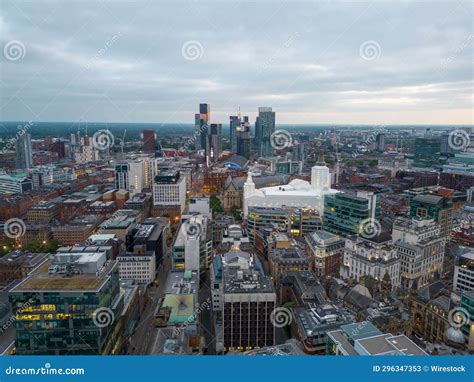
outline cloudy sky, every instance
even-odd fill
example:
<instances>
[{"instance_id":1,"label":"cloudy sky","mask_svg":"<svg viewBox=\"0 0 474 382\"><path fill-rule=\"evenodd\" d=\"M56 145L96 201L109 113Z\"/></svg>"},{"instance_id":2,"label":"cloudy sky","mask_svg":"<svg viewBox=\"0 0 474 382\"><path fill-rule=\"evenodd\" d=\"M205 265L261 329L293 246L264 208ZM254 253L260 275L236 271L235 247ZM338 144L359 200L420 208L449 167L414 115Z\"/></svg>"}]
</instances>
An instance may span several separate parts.
<instances>
[{"instance_id":1,"label":"cloudy sky","mask_svg":"<svg viewBox=\"0 0 474 382\"><path fill-rule=\"evenodd\" d=\"M0 120L144 122L192 122L200 101L210 103L214 121L227 123L229 114L236 114L238 107L253 120L259 106L272 106L277 113L277 123L394 124L473 124L473 89L474 3L469 0L429 1L291 1L166 1L124 0L42 1L0 0L0 44L2 48L0 75Z\"/></svg>"}]
</instances>

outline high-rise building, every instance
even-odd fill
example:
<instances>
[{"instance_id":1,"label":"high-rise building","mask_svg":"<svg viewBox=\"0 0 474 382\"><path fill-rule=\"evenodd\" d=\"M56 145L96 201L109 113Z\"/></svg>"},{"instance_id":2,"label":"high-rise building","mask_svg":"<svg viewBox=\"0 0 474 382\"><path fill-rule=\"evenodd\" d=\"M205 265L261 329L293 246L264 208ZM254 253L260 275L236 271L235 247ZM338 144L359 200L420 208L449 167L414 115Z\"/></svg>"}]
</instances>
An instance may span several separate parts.
<instances>
[{"instance_id":1,"label":"high-rise building","mask_svg":"<svg viewBox=\"0 0 474 382\"><path fill-rule=\"evenodd\" d=\"M222 152L222 123L212 123L210 126L210 132L208 144L209 149L206 152L208 159L213 162L217 160Z\"/></svg>"},{"instance_id":2,"label":"high-rise building","mask_svg":"<svg viewBox=\"0 0 474 382\"><path fill-rule=\"evenodd\" d=\"M210 104L205 104L203 103L199 105L199 114L195 114L195 120L197 136L196 140L198 149L205 150L206 158L208 155L209 147L209 143L210 127L209 127L211 115L210 112Z\"/></svg>"},{"instance_id":3,"label":"high-rise building","mask_svg":"<svg viewBox=\"0 0 474 382\"><path fill-rule=\"evenodd\" d=\"M29 169L33 167L32 149L31 140L31 134L25 133L17 138L15 143L16 147L16 168L18 169L25 170Z\"/></svg>"},{"instance_id":4,"label":"high-rise building","mask_svg":"<svg viewBox=\"0 0 474 382\"><path fill-rule=\"evenodd\" d=\"M231 150L232 153L237 153L237 129L241 122L239 116L230 116L229 127Z\"/></svg>"},{"instance_id":5,"label":"high-rise building","mask_svg":"<svg viewBox=\"0 0 474 382\"><path fill-rule=\"evenodd\" d=\"M376 139L377 150L378 150L383 152L385 149L385 134L383 133L378 133Z\"/></svg>"},{"instance_id":6,"label":"high-rise building","mask_svg":"<svg viewBox=\"0 0 474 382\"><path fill-rule=\"evenodd\" d=\"M273 112L271 107L259 107L259 114L256 121L256 132L255 134L257 147L259 156L264 157L273 155L273 148L271 144L271 136L275 130L275 112Z\"/></svg>"},{"instance_id":7,"label":"high-rise building","mask_svg":"<svg viewBox=\"0 0 474 382\"><path fill-rule=\"evenodd\" d=\"M249 350L273 345L275 341L275 328L272 321L272 316L276 303L276 295L271 278L264 274L263 268L256 256L239 250L232 250L224 255L222 274L222 295L221 300L222 330L223 352Z\"/></svg>"},{"instance_id":8,"label":"high-rise building","mask_svg":"<svg viewBox=\"0 0 474 382\"><path fill-rule=\"evenodd\" d=\"M393 225L392 238L394 247L397 251L400 259L401 287L407 289L413 289L418 290L432 281L439 278L441 274L443 266L445 239L440 236L440 229L438 224L431 219L426 220L418 218L397 218Z\"/></svg>"},{"instance_id":9,"label":"high-rise building","mask_svg":"<svg viewBox=\"0 0 474 382\"><path fill-rule=\"evenodd\" d=\"M123 163L119 164L115 164L115 188L120 189L128 190L129 188L129 171L130 171L128 163Z\"/></svg>"},{"instance_id":10,"label":"high-rise building","mask_svg":"<svg viewBox=\"0 0 474 382\"><path fill-rule=\"evenodd\" d=\"M9 296L13 312L16 318L15 329L15 342L16 354L27 355L76 355L117 354L122 339L115 330L124 306L124 298L121 292L117 261L107 260L105 252L82 252L80 253L57 253L34 270L27 278L11 289Z\"/></svg>"},{"instance_id":11,"label":"high-rise building","mask_svg":"<svg viewBox=\"0 0 474 382\"><path fill-rule=\"evenodd\" d=\"M236 153L241 156L246 158L250 158L250 139L251 141L250 132L250 126L248 122L248 117L244 117L244 121L239 124L236 129L235 136L236 134Z\"/></svg>"},{"instance_id":12,"label":"high-rise building","mask_svg":"<svg viewBox=\"0 0 474 382\"><path fill-rule=\"evenodd\" d=\"M155 151L156 139L156 134L154 130L143 130L142 136L143 140L143 152L152 153L156 152Z\"/></svg>"}]
</instances>

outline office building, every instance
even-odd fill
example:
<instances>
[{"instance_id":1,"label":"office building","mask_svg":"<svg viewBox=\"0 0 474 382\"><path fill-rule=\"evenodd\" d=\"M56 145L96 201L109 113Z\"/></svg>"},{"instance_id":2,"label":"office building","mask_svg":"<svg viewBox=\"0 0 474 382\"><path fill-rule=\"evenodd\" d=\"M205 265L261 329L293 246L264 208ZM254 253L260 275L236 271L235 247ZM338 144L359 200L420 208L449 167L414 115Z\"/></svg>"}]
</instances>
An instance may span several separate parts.
<instances>
[{"instance_id":1,"label":"office building","mask_svg":"<svg viewBox=\"0 0 474 382\"><path fill-rule=\"evenodd\" d=\"M43 201L31 207L27 211L26 217L29 223L49 223L55 219L57 219L60 213L60 208L61 208L60 204L52 201Z\"/></svg>"},{"instance_id":2,"label":"office building","mask_svg":"<svg viewBox=\"0 0 474 382\"><path fill-rule=\"evenodd\" d=\"M343 355L347 356L370 355L400 356L419 355L428 355L423 350L407 337L404 335L393 335L389 333L383 333L378 329L369 321L358 322L341 326L340 330L331 331L327 333L326 355Z\"/></svg>"},{"instance_id":3,"label":"office building","mask_svg":"<svg viewBox=\"0 0 474 382\"><path fill-rule=\"evenodd\" d=\"M222 152L222 123L211 123L210 128L209 143L208 145L209 149L207 152L207 156L211 162L217 161Z\"/></svg>"},{"instance_id":4,"label":"office building","mask_svg":"<svg viewBox=\"0 0 474 382\"><path fill-rule=\"evenodd\" d=\"M234 351L242 351L275 345L275 329L271 317L276 305L276 295L271 278L264 274L263 268L258 259L251 254L238 250L232 250L224 255L222 274L222 296L221 300L222 332L223 352Z\"/></svg>"},{"instance_id":5,"label":"office building","mask_svg":"<svg viewBox=\"0 0 474 382\"><path fill-rule=\"evenodd\" d=\"M100 152L93 144L93 138L86 136L84 137L80 137L80 144L75 146L74 147L74 159L76 163L83 164L99 160L100 158Z\"/></svg>"},{"instance_id":6,"label":"office building","mask_svg":"<svg viewBox=\"0 0 474 382\"><path fill-rule=\"evenodd\" d=\"M259 231L264 228L273 226L279 230L287 233L292 236L299 237L314 231L321 230L323 225L319 212L313 209L281 208L250 207L247 219L247 231L251 243L256 245L256 239Z\"/></svg>"},{"instance_id":7,"label":"office building","mask_svg":"<svg viewBox=\"0 0 474 382\"><path fill-rule=\"evenodd\" d=\"M468 252L458 256L455 261L454 273L453 284L453 290L458 290L468 292L474 290L474 249L472 249Z\"/></svg>"},{"instance_id":8,"label":"office building","mask_svg":"<svg viewBox=\"0 0 474 382\"><path fill-rule=\"evenodd\" d=\"M124 253L118 256L117 258L119 265L119 275L121 280L130 280L137 284L149 285L155 280L156 272L156 261L154 253L150 251L143 252L139 251L135 253Z\"/></svg>"},{"instance_id":9,"label":"office building","mask_svg":"<svg viewBox=\"0 0 474 382\"><path fill-rule=\"evenodd\" d=\"M229 129L231 148L231 152L233 153L237 153L237 129L240 125L241 121L239 116L230 116L229 119Z\"/></svg>"},{"instance_id":10,"label":"office building","mask_svg":"<svg viewBox=\"0 0 474 382\"><path fill-rule=\"evenodd\" d=\"M173 245L172 254L172 268L175 270L187 270L199 272L204 271L209 268L211 262L212 244L212 232L210 229L208 218L202 215L193 215L182 223L180 230Z\"/></svg>"},{"instance_id":11,"label":"office building","mask_svg":"<svg viewBox=\"0 0 474 382\"><path fill-rule=\"evenodd\" d=\"M383 282L390 286L393 291L401 286L400 261L399 255L391 244L389 235L381 235L375 238L367 238L354 236L346 239L344 251L344 255L340 274L343 279L351 279L358 282L363 278L369 276L378 281Z\"/></svg>"},{"instance_id":12,"label":"office building","mask_svg":"<svg viewBox=\"0 0 474 382\"><path fill-rule=\"evenodd\" d=\"M289 244L285 245L276 245L274 249L269 250L268 256L271 275L275 283L279 283L281 277L285 272L292 271L307 271L311 269L311 264L312 264L310 256L303 250L290 241L285 241Z\"/></svg>"},{"instance_id":13,"label":"office building","mask_svg":"<svg viewBox=\"0 0 474 382\"><path fill-rule=\"evenodd\" d=\"M380 214L379 202L376 195L372 193L359 192L355 195L344 193L339 193L332 195L326 195L324 202L324 229L332 233L344 236L348 236L358 234L363 234L368 230L375 230L369 234L375 233L377 229L376 222L379 218ZM367 223L372 226L368 227Z\"/></svg>"},{"instance_id":14,"label":"office building","mask_svg":"<svg viewBox=\"0 0 474 382\"><path fill-rule=\"evenodd\" d=\"M31 142L31 135L27 133L22 134L24 135L19 135L16 139L15 143L16 149L16 169L23 170L27 170L33 167L32 145Z\"/></svg>"},{"instance_id":15,"label":"office building","mask_svg":"<svg viewBox=\"0 0 474 382\"><path fill-rule=\"evenodd\" d=\"M143 142L143 146L142 151L148 153L153 153L155 152L156 140L156 134L154 130L143 130L142 135Z\"/></svg>"},{"instance_id":16,"label":"office building","mask_svg":"<svg viewBox=\"0 0 474 382\"><path fill-rule=\"evenodd\" d=\"M26 173L13 173L11 174L0 174L0 194L10 194L23 193L27 191L32 189L32 184L31 179L29 179Z\"/></svg>"},{"instance_id":17,"label":"office building","mask_svg":"<svg viewBox=\"0 0 474 382\"><path fill-rule=\"evenodd\" d=\"M452 225L452 219L453 203L450 198L427 193L425 194L418 195L411 199L410 204L410 217L418 217L422 219L432 219L439 225L440 231L440 235L446 238L451 233Z\"/></svg>"},{"instance_id":18,"label":"office building","mask_svg":"<svg viewBox=\"0 0 474 382\"><path fill-rule=\"evenodd\" d=\"M17 355L97 355L116 354L120 338L120 334L116 325L124 305L124 300L120 285L117 261L108 261L104 252L85 252L83 253L57 253L39 267L24 280L12 288L9 294L13 312L16 316L15 345Z\"/></svg>"},{"instance_id":19,"label":"office building","mask_svg":"<svg viewBox=\"0 0 474 382\"><path fill-rule=\"evenodd\" d=\"M271 144L271 137L275 130L275 112L273 112L271 107L260 107L258 116L255 123L255 127L256 131L255 135L258 152L259 156L264 157L273 156L273 148Z\"/></svg>"},{"instance_id":20,"label":"office building","mask_svg":"<svg viewBox=\"0 0 474 382\"><path fill-rule=\"evenodd\" d=\"M180 171L176 170L171 170L167 171L162 171L157 175L155 176L153 184L153 206L162 209L172 208L176 209L179 213L183 213L186 205L186 181L185 177L181 175Z\"/></svg>"},{"instance_id":21,"label":"office building","mask_svg":"<svg viewBox=\"0 0 474 382\"><path fill-rule=\"evenodd\" d=\"M342 259L345 245L344 239L337 235L322 230L309 233L305 237L306 247L306 251L312 260L312 268L317 276L321 278L331 275L335 276L339 275L339 269L342 263Z\"/></svg>"},{"instance_id":22,"label":"office building","mask_svg":"<svg viewBox=\"0 0 474 382\"><path fill-rule=\"evenodd\" d=\"M30 170L33 188L38 189L43 186L52 184L56 183L60 184L72 181L76 179L76 176L73 168L66 167L62 168L58 168L57 166L49 165L45 165L41 166L36 166Z\"/></svg>"},{"instance_id":23,"label":"office building","mask_svg":"<svg viewBox=\"0 0 474 382\"><path fill-rule=\"evenodd\" d=\"M415 139L415 149L413 167L420 168L430 168L439 165L440 161L440 156L441 142L439 138L431 137L420 137Z\"/></svg>"},{"instance_id":24,"label":"office building","mask_svg":"<svg viewBox=\"0 0 474 382\"><path fill-rule=\"evenodd\" d=\"M400 260L400 264L401 284L402 288L418 290L433 280L440 278L442 271L444 255L445 240L440 235L440 229L438 224L432 220L424 220L417 218L397 218L393 225L392 237L393 245L397 252Z\"/></svg>"},{"instance_id":25,"label":"office building","mask_svg":"<svg viewBox=\"0 0 474 382\"><path fill-rule=\"evenodd\" d=\"M235 134L236 135L235 139L236 143L236 151L237 155L241 156L248 159L250 158L251 150L251 146L250 139L251 141L250 130L250 126L248 122L248 117L244 117L244 122L242 122L237 126Z\"/></svg>"}]
</instances>

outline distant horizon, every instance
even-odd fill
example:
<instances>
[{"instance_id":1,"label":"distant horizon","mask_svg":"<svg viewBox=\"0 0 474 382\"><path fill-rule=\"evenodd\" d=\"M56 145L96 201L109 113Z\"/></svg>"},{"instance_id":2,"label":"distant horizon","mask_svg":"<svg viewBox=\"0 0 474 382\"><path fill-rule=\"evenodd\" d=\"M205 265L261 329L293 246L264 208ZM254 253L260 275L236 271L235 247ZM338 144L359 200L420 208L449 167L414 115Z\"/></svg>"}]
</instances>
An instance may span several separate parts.
<instances>
[{"instance_id":1,"label":"distant horizon","mask_svg":"<svg viewBox=\"0 0 474 382\"><path fill-rule=\"evenodd\" d=\"M315 123L276 123L275 126L336 126L334 127L343 126L359 127L369 126L367 127L374 126L400 127L410 126L417 127L433 127L468 126L474 128L474 124L453 124L415 123L393 124L373 123ZM188 122L123 122L101 121L83 121L79 122L75 121L46 121L24 120L5 120L0 122L0 124L12 124L32 122L34 124L64 124L79 125L102 124L125 125L123 124L134 125L179 125L192 127L196 124ZM218 121L214 122L212 121L209 123L219 123L223 125L228 125L228 121L224 122ZM250 120L250 124L253 125L253 124Z\"/></svg>"}]
</instances>

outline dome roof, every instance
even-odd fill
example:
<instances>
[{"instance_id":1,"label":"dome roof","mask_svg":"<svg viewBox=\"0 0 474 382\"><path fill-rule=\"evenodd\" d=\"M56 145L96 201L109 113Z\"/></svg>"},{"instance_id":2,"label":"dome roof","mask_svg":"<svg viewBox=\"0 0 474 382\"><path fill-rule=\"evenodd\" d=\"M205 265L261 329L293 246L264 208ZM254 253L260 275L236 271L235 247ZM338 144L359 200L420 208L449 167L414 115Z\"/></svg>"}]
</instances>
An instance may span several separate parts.
<instances>
[{"instance_id":1,"label":"dome roof","mask_svg":"<svg viewBox=\"0 0 474 382\"><path fill-rule=\"evenodd\" d=\"M311 186L309 182L299 179L293 179L289 184L289 186L293 187L296 190L307 190L311 189Z\"/></svg>"},{"instance_id":2,"label":"dome roof","mask_svg":"<svg viewBox=\"0 0 474 382\"><path fill-rule=\"evenodd\" d=\"M464 344L465 340L464 336L460 329L455 328L453 327L449 327L446 331L444 335L446 340L455 343Z\"/></svg>"}]
</instances>

